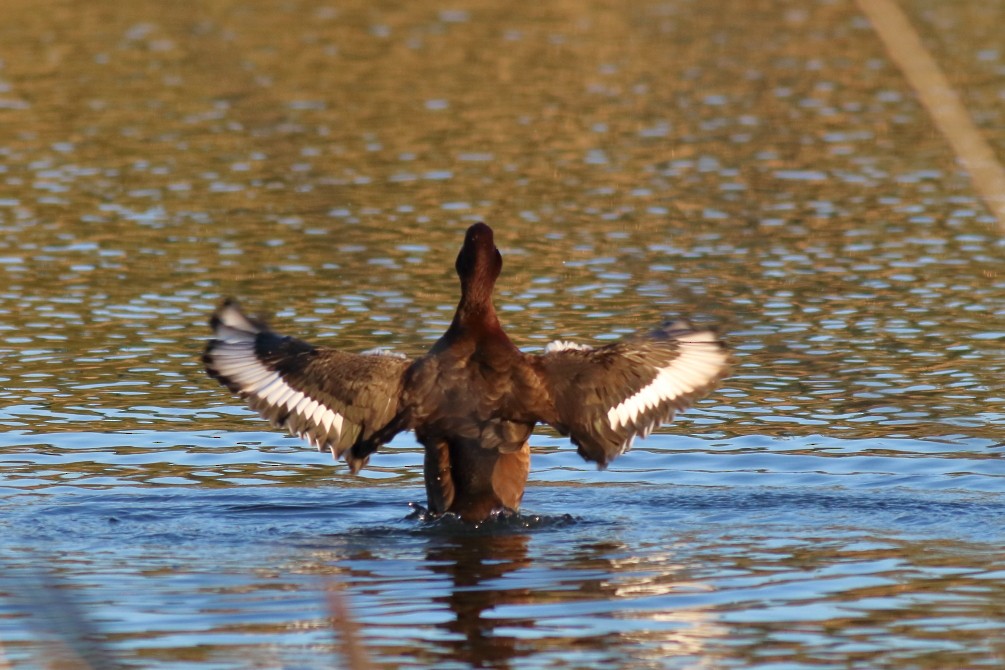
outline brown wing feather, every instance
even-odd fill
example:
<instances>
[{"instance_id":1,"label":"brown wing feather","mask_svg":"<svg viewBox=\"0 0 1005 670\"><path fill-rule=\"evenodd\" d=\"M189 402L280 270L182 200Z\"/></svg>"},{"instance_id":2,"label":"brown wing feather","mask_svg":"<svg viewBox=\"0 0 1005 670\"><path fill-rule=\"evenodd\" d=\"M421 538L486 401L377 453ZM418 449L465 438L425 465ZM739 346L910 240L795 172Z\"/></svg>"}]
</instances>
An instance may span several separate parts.
<instances>
[{"instance_id":1,"label":"brown wing feather","mask_svg":"<svg viewBox=\"0 0 1005 670\"><path fill-rule=\"evenodd\" d=\"M712 390L728 371L728 351L713 331L696 329L684 321L677 321L645 335L631 338L596 349L567 343L552 343L546 353L536 357L540 378L553 401L553 416L542 415L542 420L571 438L582 456L603 466L628 449L636 436L646 437L654 428L672 419L676 411L685 409Z\"/></svg>"},{"instance_id":2,"label":"brown wing feather","mask_svg":"<svg viewBox=\"0 0 1005 670\"><path fill-rule=\"evenodd\" d=\"M394 431L388 430L397 415L404 373L409 364L408 360L389 355L354 354L316 347L297 339L272 332L262 321L246 316L233 301L227 301L216 311L211 322L215 337L208 342L203 358L207 372L236 394L246 399L250 407L274 424L306 439L319 448L329 447L336 458L344 455L354 471L363 465L367 456L392 437Z\"/></svg>"}]
</instances>

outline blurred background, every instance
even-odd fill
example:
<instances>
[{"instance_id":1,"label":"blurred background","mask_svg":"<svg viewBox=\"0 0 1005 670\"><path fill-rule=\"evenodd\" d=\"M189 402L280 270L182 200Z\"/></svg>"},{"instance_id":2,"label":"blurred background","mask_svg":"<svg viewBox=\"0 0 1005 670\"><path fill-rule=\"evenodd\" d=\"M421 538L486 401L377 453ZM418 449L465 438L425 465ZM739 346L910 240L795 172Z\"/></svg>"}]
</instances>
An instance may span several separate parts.
<instances>
[{"instance_id":1,"label":"blurred background","mask_svg":"<svg viewBox=\"0 0 1005 670\"><path fill-rule=\"evenodd\" d=\"M0 560L11 575L46 565L92 630L68 631L10 582L0 583L0 667L48 667L60 640L83 638L129 668L330 667L341 630L325 594L344 593L370 663L380 667L997 667L1002 664L1005 410L1005 248L999 227L859 7L849 0L450 2L243 0L96 2L5 0L0 26ZM492 224L505 262L495 301L513 342L531 352L553 339L607 341L678 315L720 328L736 353L734 373L718 391L600 473L548 429L538 430L523 523L481 531L407 520L408 502L423 500L420 446L401 435L359 477L260 421L203 374L199 360L209 314L224 296L235 296L281 331L355 352L380 345L418 356L446 329L459 293L452 264L465 228L476 219ZM1005 4L906 0L900 4L1000 160L1005 148Z\"/></svg>"}]
</instances>

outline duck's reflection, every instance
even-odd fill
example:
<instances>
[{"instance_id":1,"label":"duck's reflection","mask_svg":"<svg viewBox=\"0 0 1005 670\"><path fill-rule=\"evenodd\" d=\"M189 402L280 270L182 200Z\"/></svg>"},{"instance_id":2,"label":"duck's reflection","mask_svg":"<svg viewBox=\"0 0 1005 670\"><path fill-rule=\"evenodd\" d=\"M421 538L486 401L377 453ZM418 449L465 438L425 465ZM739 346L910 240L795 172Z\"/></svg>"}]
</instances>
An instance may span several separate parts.
<instances>
[{"instance_id":1,"label":"duck's reflection","mask_svg":"<svg viewBox=\"0 0 1005 670\"><path fill-rule=\"evenodd\" d=\"M522 658L544 653L577 654L586 664L620 664L626 645L639 648L637 654L648 657L701 655L709 641L725 633L701 595L713 591L713 586L693 577L691 569L670 548L637 555L618 540L593 537L587 542L568 544L562 554L541 550L553 536L538 529L439 527L415 533L371 532L340 538L336 557L325 560L326 574L339 573L342 587L349 586L371 648L388 657L404 656L433 667L448 661L462 667L520 668ZM576 643L570 648L570 626L581 632L571 634Z\"/></svg>"},{"instance_id":2,"label":"duck's reflection","mask_svg":"<svg viewBox=\"0 0 1005 670\"><path fill-rule=\"evenodd\" d=\"M395 591L405 582L415 601L425 602L423 619L436 630L425 636L430 645L405 649L397 645L413 638L418 629L412 628L401 639L385 638L384 650L395 647L419 661L440 662L448 658L469 667L510 668L511 660L534 652L532 647L517 648L518 638L497 632L497 627L533 626L533 621L495 620L490 613L496 607L530 602L532 590L516 581L507 584L506 576L530 564L528 553L530 535L516 528L473 528L466 524L462 527L439 527L422 531L425 561L408 561L411 566L422 567L423 575L384 572L389 563L383 555L395 541L383 534L384 547L377 548L370 533L341 539L345 543L334 562L326 561L325 573L339 575L331 588L340 592L347 583L362 597L353 599L358 606L345 611L346 616L367 619L366 595L380 597L386 595L382 588L372 592L366 585L395 584ZM343 638L348 631L333 611L332 627ZM378 624L379 638L388 635L388 629ZM403 594L398 593L394 598L400 605ZM412 547L414 535L406 542ZM364 625L372 634L374 627Z\"/></svg>"},{"instance_id":3,"label":"duck's reflection","mask_svg":"<svg viewBox=\"0 0 1005 670\"><path fill-rule=\"evenodd\" d=\"M531 596L529 588L507 586L504 579L506 575L529 564L528 551L529 535L516 533L500 534L464 534L442 539L429 545L427 556L433 571L452 579L453 587L445 599L455 618L443 625L452 634L449 644L453 647L453 658L469 663L473 667L509 667L509 661L521 655L512 636L498 634L496 630L498 622L488 614L497 606L527 602ZM504 625L513 626L513 621L506 621Z\"/></svg>"}]
</instances>

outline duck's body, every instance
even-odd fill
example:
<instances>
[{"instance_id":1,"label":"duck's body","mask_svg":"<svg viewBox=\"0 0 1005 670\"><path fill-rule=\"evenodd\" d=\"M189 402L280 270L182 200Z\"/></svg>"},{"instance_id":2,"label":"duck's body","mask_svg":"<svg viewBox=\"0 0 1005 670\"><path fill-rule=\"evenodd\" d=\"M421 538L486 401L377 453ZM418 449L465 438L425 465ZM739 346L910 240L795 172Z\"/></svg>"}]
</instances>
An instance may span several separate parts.
<instances>
[{"instance_id":1,"label":"duck's body","mask_svg":"<svg viewBox=\"0 0 1005 670\"><path fill-rule=\"evenodd\" d=\"M232 300L224 303L210 321L214 332L203 357L208 373L249 402L262 415L321 448L328 446L336 458L343 456L355 473L370 455L399 432L412 429L425 449L425 477L429 510L436 515L451 512L475 522L501 510L518 510L529 471L529 437L536 423L546 423L572 438L582 456L603 466L628 448L636 435L644 436L710 390L726 373L729 354L712 331L695 329L681 320L645 335L595 349L566 343L553 343L540 355L523 354L502 330L492 302L492 290L503 265L490 228L481 222L470 227L455 265L462 284L462 297L450 327L427 354L413 361L387 355L353 354L314 347L295 339L274 334L260 321L245 316Z\"/></svg>"}]
</instances>

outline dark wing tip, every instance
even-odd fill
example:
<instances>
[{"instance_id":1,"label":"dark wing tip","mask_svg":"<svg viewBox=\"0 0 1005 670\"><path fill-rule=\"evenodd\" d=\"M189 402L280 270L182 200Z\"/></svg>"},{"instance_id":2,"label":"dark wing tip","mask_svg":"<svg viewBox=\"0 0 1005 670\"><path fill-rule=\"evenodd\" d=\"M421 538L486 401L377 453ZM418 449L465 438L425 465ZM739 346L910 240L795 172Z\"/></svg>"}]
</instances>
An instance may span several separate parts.
<instances>
[{"instance_id":1,"label":"dark wing tip","mask_svg":"<svg viewBox=\"0 0 1005 670\"><path fill-rule=\"evenodd\" d=\"M269 330L267 323L264 319L251 316L244 312L235 298L226 297L210 317L210 328L214 331L214 335L218 337L237 331L252 334Z\"/></svg>"},{"instance_id":2,"label":"dark wing tip","mask_svg":"<svg viewBox=\"0 0 1005 670\"><path fill-rule=\"evenodd\" d=\"M209 321L210 329L216 331L222 322L222 313L231 308L241 311L239 305L236 299L232 297L226 297L214 311L211 316Z\"/></svg>"}]
</instances>

